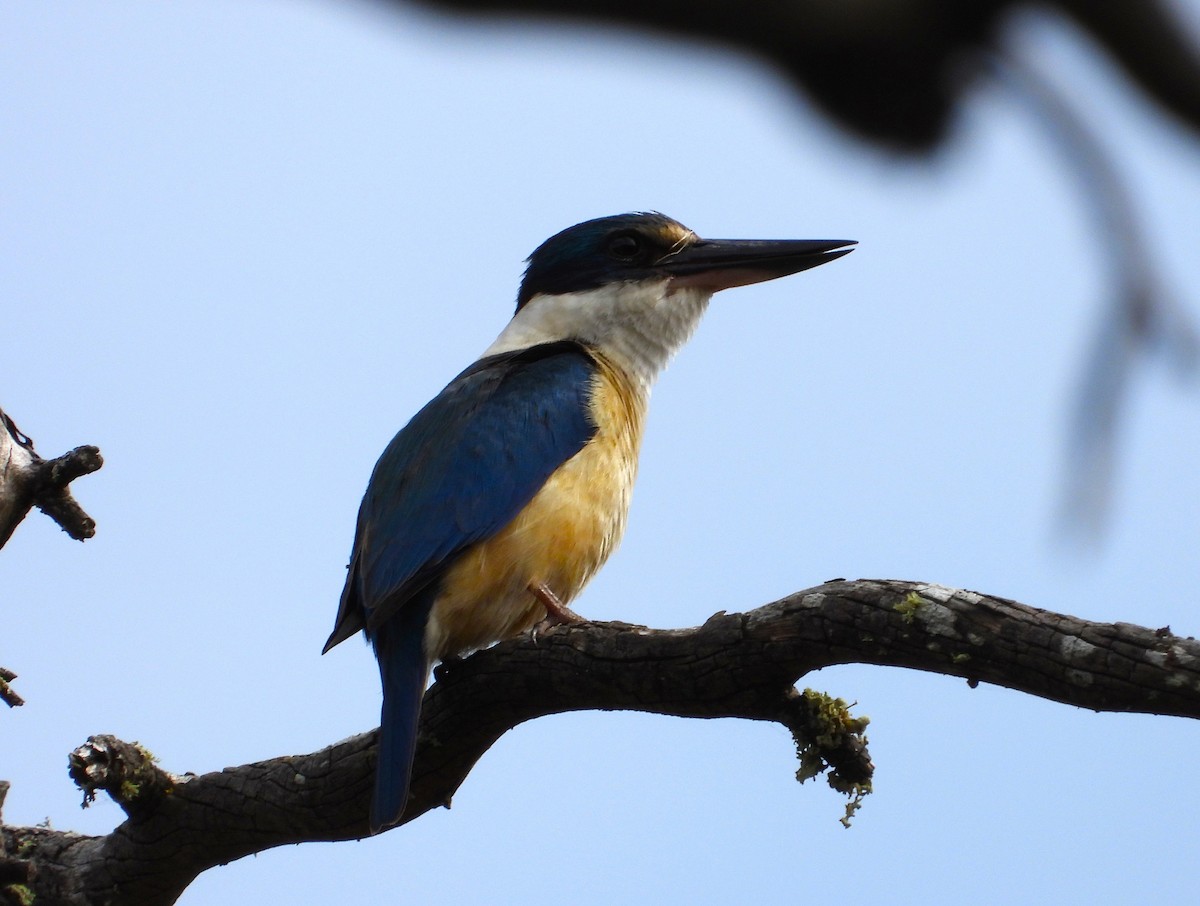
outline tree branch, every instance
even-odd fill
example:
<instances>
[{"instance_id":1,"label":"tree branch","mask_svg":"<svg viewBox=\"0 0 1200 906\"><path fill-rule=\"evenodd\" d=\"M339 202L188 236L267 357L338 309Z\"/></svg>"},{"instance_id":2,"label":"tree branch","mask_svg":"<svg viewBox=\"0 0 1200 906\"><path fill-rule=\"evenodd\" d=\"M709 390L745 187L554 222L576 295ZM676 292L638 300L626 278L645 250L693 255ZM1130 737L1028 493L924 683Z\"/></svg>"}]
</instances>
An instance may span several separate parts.
<instances>
[{"instance_id":1,"label":"tree branch","mask_svg":"<svg viewBox=\"0 0 1200 906\"><path fill-rule=\"evenodd\" d=\"M444 12L477 15L522 16L623 25L674 36L718 42L755 55L776 67L842 127L885 149L921 154L934 153L949 134L960 105L977 80L981 58L997 50L1009 17L1032 7L1065 14L1092 37L1145 95L1176 117L1194 135L1200 135L1200 53L1169 4L1160 0L1126 3L1085 0L987 0L965 3L960 0L861 0L852 4L794 0L738 3L727 0L565 0L415 0L422 5ZM409 5L413 0L385 0L392 5Z\"/></svg>"},{"instance_id":2,"label":"tree branch","mask_svg":"<svg viewBox=\"0 0 1200 906\"><path fill-rule=\"evenodd\" d=\"M16 528L33 507L37 507L59 524L71 538L82 541L95 535L95 521L79 506L70 493L69 484L77 478L98 470L104 463L99 451L95 446L81 446L52 460L44 460L35 452L33 441L19 430L11 418L0 409L0 547L4 546Z\"/></svg>"},{"instance_id":3,"label":"tree branch","mask_svg":"<svg viewBox=\"0 0 1200 906\"><path fill-rule=\"evenodd\" d=\"M906 667L1000 685L1088 709L1200 717L1200 642L1124 623L1094 623L992 596L930 584L890 580L836 580L744 614L717 613L699 628L661 631L619 623L580 624L506 642L443 668L425 698L407 822L448 803L474 765L499 737L522 722L550 714L590 709L627 710L697 718L734 717L781 722L800 737L827 736L828 724L805 724L819 711L804 706L792 685L810 671L837 664L858 663ZM308 755L286 756L198 776L172 776L158 769L144 748L97 736L72 756L73 773L90 793L104 787L130 816L108 836L90 837L43 828L5 827L2 851L18 852L38 869L29 886L43 903L171 904L201 870L273 847L297 842L344 840L364 836L375 755L374 730ZM849 721L841 740L799 740L819 747L826 766L847 786L869 784L870 763L860 742L862 722Z\"/></svg>"},{"instance_id":4,"label":"tree branch","mask_svg":"<svg viewBox=\"0 0 1200 906\"><path fill-rule=\"evenodd\" d=\"M10 685L11 681L17 678L17 674L7 668L0 666L0 701L2 701L10 707L17 707L25 704L24 700Z\"/></svg>"}]
</instances>

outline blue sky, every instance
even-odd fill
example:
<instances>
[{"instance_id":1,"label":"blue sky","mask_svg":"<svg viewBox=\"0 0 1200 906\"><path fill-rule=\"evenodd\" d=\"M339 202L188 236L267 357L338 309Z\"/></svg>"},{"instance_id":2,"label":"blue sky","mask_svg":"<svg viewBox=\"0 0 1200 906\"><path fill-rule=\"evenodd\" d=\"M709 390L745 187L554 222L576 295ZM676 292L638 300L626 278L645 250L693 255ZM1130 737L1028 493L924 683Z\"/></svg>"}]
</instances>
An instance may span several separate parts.
<instances>
[{"instance_id":1,"label":"blue sky","mask_svg":"<svg viewBox=\"0 0 1200 906\"><path fill-rule=\"evenodd\" d=\"M1056 530L1067 428L1083 358L1110 275L1065 167L1027 112L1000 88L981 91L936 163L898 164L835 133L769 71L739 56L629 35L458 22L349 2L6 4L0 14L0 268L8 365L0 402L47 455L95 442L107 464L75 489L100 531L82 547L33 516L0 555L5 621L0 663L17 670L27 707L3 714L7 821L105 833L122 815L106 801L83 812L65 770L66 753L98 731L142 741L170 771L201 771L319 747L377 724L378 676L368 649L353 642L318 656L333 621L359 500L375 458L406 419L490 342L510 315L523 258L545 237L578 220L633 209L660 209L710 237L857 238L853 256L790 279L724 293L656 388L625 545L577 603L585 615L668 627L696 625L716 611L747 609L835 576L895 576L974 588L1097 620L1124 620L1195 635L1200 574L1200 438L1196 395L1153 364L1137 374L1121 439L1112 518L1102 544L1081 553ZM280 848L201 876L181 903L444 901L474 903L814 901L1127 903L1192 895L1200 794L1193 780L1200 729L1187 720L1087 713L992 687L900 670L845 666L805 678L869 714L877 786L849 832L838 824L843 804L825 786L795 784L792 744L779 726L591 713L543 719L509 734L485 757L447 810L368 842ZM1081 40L1053 21L1027 18L1010 44L1051 76L1104 136L1131 184L1165 285L1193 312L1200 310L1200 155L1179 129L1155 116Z\"/></svg>"}]
</instances>

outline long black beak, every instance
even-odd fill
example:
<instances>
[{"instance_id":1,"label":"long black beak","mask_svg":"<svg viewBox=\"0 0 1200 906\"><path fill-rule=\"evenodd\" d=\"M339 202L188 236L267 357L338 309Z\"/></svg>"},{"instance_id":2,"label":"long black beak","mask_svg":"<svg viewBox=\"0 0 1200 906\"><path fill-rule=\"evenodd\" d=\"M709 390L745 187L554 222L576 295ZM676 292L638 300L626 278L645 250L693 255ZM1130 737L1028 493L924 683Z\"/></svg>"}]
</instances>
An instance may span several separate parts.
<instances>
[{"instance_id":1,"label":"long black beak","mask_svg":"<svg viewBox=\"0 0 1200 906\"><path fill-rule=\"evenodd\" d=\"M655 266L669 274L677 285L698 287L714 292L727 288L751 284L790 275L834 260L848 254L856 243L849 240L716 240L702 239L658 261Z\"/></svg>"}]
</instances>

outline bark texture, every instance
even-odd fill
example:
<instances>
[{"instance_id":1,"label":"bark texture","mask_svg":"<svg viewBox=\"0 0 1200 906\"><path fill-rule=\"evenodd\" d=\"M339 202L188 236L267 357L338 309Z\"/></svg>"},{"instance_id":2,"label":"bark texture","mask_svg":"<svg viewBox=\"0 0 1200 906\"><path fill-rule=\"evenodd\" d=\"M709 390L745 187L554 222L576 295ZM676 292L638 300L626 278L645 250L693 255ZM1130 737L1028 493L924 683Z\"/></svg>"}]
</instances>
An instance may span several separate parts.
<instances>
[{"instance_id":1,"label":"bark texture","mask_svg":"<svg viewBox=\"0 0 1200 906\"><path fill-rule=\"evenodd\" d=\"M19 430L10 416L0 410L0 548L5 545L16 528L32 508L36 507L56 521L71 538L82 541L95 535L95 523L72 497L68 484L76 479L99 469L104 462L95 446L82 446L52 460L45 460L35 452L33 441Z\"/></svg>"},{"instance_id":2,"label":"bark texture","mask_svg":"<svg viewBox=\"0 0 1200 906\"><path fill-rule=\"evenodd\" d=\"M818 758L834 786L847 791L869 789L871 765L854 720L833 728L824 705L812 709L813 696L796 692L794 684L811 670L846 662L905 667L999 685L1088 709L1200 717L1200 642L1160 629L1092 622L980 593L925 583L890 580L835 580L749 612L715 615L699 628L661 631L618 623L584 623L512 640L444 667L426 695L407 822L448 803L476 762L508 730L527 720L562 712L592 709L627 710L696 718L734 717L780 722L793 731L805 759ZM373 730L307 755L284 756L198 776L168 774L138 745L96 736L71 755L71 774L88 797L103 789L125 809L128 819L107 836L92 837L38 827L3 827L0 839L0 878L15 878L43 904L153 906L172 903L201 870L276 846L307 841L347 840L365 835L377 736Z\"/></svg>"}]
</instances>

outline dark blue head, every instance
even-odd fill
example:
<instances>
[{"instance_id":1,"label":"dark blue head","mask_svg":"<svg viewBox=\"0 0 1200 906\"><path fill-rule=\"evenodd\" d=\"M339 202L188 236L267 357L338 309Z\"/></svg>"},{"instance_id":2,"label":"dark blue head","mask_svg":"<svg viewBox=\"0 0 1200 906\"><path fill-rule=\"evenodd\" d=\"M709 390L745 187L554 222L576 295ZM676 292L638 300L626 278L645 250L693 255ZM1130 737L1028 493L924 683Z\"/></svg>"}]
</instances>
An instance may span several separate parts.
<instances>
[{"instance_id":1,"label":"dark blue head","mask_svg":"<svg viewBox=\"0 0 1200 906\"><path fill-rule=\"evenodd\" d=\"M591 289L617 281L641 280L655 275L653 263L699 238L693 232L671 218L656 212L637 212L593 219L572 226L547 239L527 259L528 265L518 293L517 310L539 293L560 294Z\"/></svg>"},{"instance_id":2,"label":"dark blue head","mask_svg":"<svg viewBox=\"0 0 1200 906\"><path fill-rule=\"evenodd\" d=\"M637 212L599 218L576 224L547 239L527 258L528 265L518 293L517 311L538 294L558 295L594 289L612 283L671 278L681 284L702 287L710 291L780 277L824 263L847 253L852 242L819 240L704 240L675 220L657 212Z\"/></svg>"}]
</instances>

